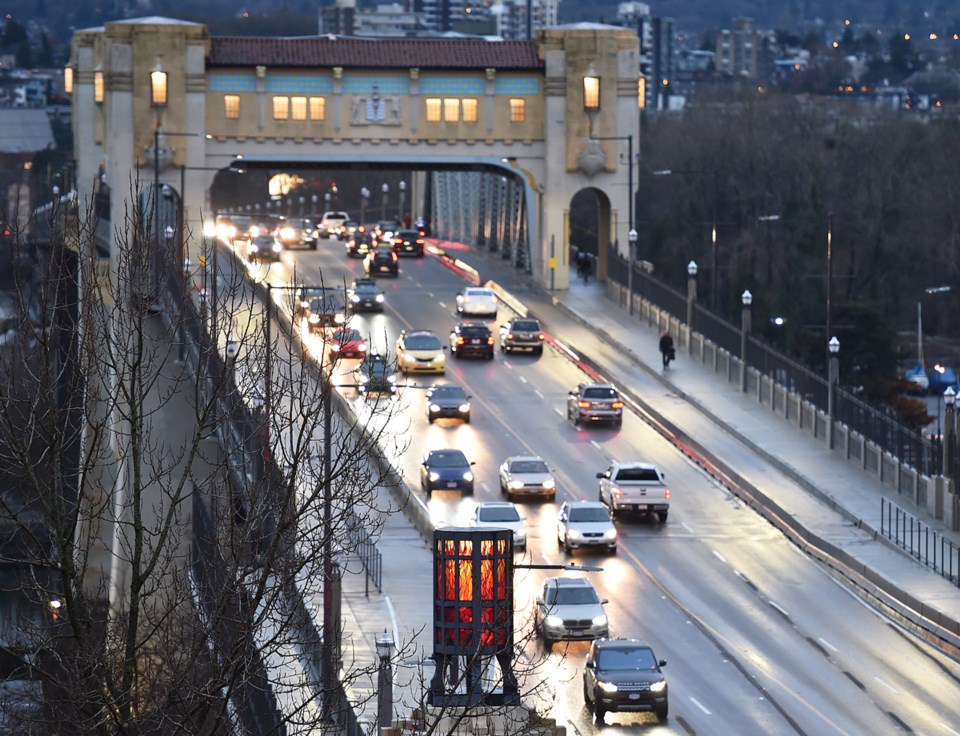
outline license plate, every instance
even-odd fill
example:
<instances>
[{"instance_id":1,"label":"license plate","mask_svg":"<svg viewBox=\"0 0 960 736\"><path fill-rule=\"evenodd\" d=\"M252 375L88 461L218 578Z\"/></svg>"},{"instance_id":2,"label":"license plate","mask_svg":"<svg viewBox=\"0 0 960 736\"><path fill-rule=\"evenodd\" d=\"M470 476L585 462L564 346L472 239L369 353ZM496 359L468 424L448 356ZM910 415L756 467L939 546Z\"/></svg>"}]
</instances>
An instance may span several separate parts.
<instances>
[{"instance_id":1,"label":"license plate","mask_svg":"<svg viewBox=\"0 0 960 736\"><path fill-rule=\"evenodd\" d=\"M453 481L448 481L446 485L447 488L455 489L457 486L457 482Z\"/></svg>"},{"instance_id":2,"label":"license plate","mask_svg":"<svg viewBox=\"0 0 960 736\"><path fill-rule=\"evenodd\" d=\"M638 693L630 693L629 695L629 699L632 700L639 700L640 698L640 694Z\"/></svg>"},{"instance_id":3,"label":"license plate","mask_svg":"<svg viewBox=\"0 0 960 736\"><path fill-rule=\"evenodd\" d=\"M478 339L472 339L471 342L471 344L480 344L480 340Z\"/></svg>"}]
</instances>

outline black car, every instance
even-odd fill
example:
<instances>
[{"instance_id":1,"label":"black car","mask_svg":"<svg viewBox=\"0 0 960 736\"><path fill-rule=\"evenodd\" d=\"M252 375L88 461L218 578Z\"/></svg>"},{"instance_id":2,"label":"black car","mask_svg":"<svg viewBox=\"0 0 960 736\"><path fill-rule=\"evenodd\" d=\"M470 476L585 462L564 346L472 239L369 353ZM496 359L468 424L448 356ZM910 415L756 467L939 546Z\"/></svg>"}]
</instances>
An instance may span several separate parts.
<instances>
[{"instance_id":1,"label":"black car","mask_svg":"<svg viewBox=\"0 0 960 736\"><path fill-rule=\"evenodd\" d=\"M450 349L455 358L460 358L466 356L477 356L492 360L494 356L494 337L488 326L481 324L469 322L457 324L450 335Z\"/></svg>"},{"instance_id":2,"label":"black car","mask_svg":"<svg viewBox=\"0 0 960 736\"><path fill-rule=\"evenodd\" d=\"M470 424L471 405L469 399L471 398L462 387L454 385L438 384L427 391L427 414L428 422L432 424L437 418L454 418L461 419L466 423Z\"/></svg>"},{"instance_id":3,"label":"black car","mask_svg":"<svg viewBox=\"0 0 960 736\"><path fill-rule=\"evenodd\" d=\"M355 220L348 220L343 223L339 233L339 238L342 240L348 240L354 237L355 234L361 227L359 222Z\"/></svg>"},{"instance_id":4,"label":"black car","mask_svg":"<svg viewBox=\"0 0 960 736\"><path fill-rule=\"evenodd\" d=\"M429 223L423 218L419 218L415 221L414 226L420 234L425 237L429 237L431 233Z\"/></svg>"},{"instance_id":5,"label":"black car","mask_svg":"<svg viewBox=\"0 0 960 736\"><path fill-rule=\"evenodd\" d=\"M391 250L368 253L364 261L364 270L367 275L371 277L376 276L387 276L398 277L399 271L398 258Z\"/></svg>"},{"instance_id":6,"label":"black car","mask_svg":"<svg viewBox=\"0 0 960 736\"><path fill-rule=\"evenodd\" d=\"M347 323L347 310L342 300L338 295L327 292L315 297L310 301L307 312L308 325L311 332L319 332L326 328L338 327Z\"/></svg>"},{"instance_id":7,"label":"black car","mask_svg":"<svg viewBox=\"0 0 960 736\"><path fill-rule=\"evenodd\" d=\"M354 233L352 237L348 239L345 245L346 255L349 257L356 257L361 258L365 256L376 248L376 241L373 234L365 230L361 230Z\"/></svg>"},{"instance_id":8,"label":"black car","mask_svg":"<svg viewBox=\"0 0 960 736\"><path fill-rule=\"evenodd\" d=\"M401 227L400 223L396 220L389 220L379 220L374 229L375 235L379 242L387 241L391 241L394 235Z\"/></svg>"},{"instance_id":9,"label":"black car","mask_svg":"<svg viewBox=\"0 0 960 736\"><path fill-rule=\"evenodd\" d=\"M348 291L348 297L351 303L351 307L354 312L384 312L385 294L373 279L356 279Z\"/></svg>"},{"instance_id":10,"label":"black car","mask_svg":"<svg viewBox=\"0 0 960 736\"><path fill-rule=\"evenodd\" d=\"M653 711L661 721L668 717L668 693L667 682L661 670L666 664L666 660L658 660L649 644L639 639L600 639L593 642L586 658L583 679L584 698L587 706L592 709L598 722L602 722L606 712L626 712Z\"/></svg>"},{"instance_id":11,"label":"black car","mask_svg":"<svg viewBox=\"0 0 960 736\"><path fill-rule=\"evenodd\" d=\"M395 394L397 390L395 373L394 368L385 357L379 354L374 353L368 355L356 369L355 373L359 392L364 395L375 394Z\"/></svg>"},{"instance_id":12,"label":"black car","mask_svg":"<svg viewBox=\"0 0 960 736\"><path fill-rule=\"evenodd\" d=\"M255 236L248 246L248 254L249 260L265 260L278 261L283 250L282 243L271 234Z\"/></svg>"},{"instance_id":13,"label":"black car","mask_svg":"<svg viewBox=\"0 0 960 736\"><path fill-rule=\"evenodd\" d=\"M399 255L412 255L418 257L423 257L425 241L423 236L416 230L403 229L395 233L393 241L393 251Z\"/></svg>"},{"instance_id":14,"label":"black car","mask_svg":"<svg viewBox=\"0 0 960 736\"><path fill-rule=\"evenodd\" d=\"M421 486L428 496L435 490L458 490L466 494L472 494L474 490L474 476L470 468L476 463L467 460L463 452L459 450L446 449L429 451L421 462Z\"/></svg>"}]
</instances>

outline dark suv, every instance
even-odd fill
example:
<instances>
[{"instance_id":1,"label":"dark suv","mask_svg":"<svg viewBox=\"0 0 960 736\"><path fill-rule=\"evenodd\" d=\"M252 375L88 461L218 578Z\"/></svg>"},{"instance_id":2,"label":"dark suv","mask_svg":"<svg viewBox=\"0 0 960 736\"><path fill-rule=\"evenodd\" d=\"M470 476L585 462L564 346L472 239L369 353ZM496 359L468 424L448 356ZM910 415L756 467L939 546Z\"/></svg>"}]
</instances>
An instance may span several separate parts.
<instances>
[{"instance_id":1,"label":"dark suv","mask_svg":"<svg viewBox=\"0 0 960 736\"><path fill-rule=\"evenodd\" d=\"M362 395L377 394L395 394L397 390L395 372L394 368L384 356L374 353L368 355L355 370L358 386L358 390Z\"/></svg>"},{"instance_id":2,"label":"dark suv","mask_svg":"<svg viewBox=\"0 0 960 736\"><path fill-rule=\"evenodd\" d=\"M649 644L639 639L600 639L593 642L586 658L583 679L584 698L587 706L593 711L598 722L602 722L606 712L627 712L652 711L662 721L668 717L668 693L667 682L660 669L666 665L666 660L658 660Z\"/></svg>"},{"instance_id":3,"label":"dark suv","mask_svg":"<svg viewBox=\"0 0 960 736\"><path fill-rule=\"evenodd\" d=\"M374 251L367 254L364 261L364 270L367 276L372 278L376 276L387 276L398 277L399 272L398 259L396 255L391 249L387 251Z\"/></svg>"},{"instance_id":4,"label":"dark suv","mask_svg":"<svg viewBox=\"0 0 960 736\"><path fill-rule=\"evenodd\" d=\"M450 335L450 350L454 357L458 359L465 356L477 356L492 360L494 356L494 337L487 325L469 322L457 324Z\"/></svg>"}]
</instances>

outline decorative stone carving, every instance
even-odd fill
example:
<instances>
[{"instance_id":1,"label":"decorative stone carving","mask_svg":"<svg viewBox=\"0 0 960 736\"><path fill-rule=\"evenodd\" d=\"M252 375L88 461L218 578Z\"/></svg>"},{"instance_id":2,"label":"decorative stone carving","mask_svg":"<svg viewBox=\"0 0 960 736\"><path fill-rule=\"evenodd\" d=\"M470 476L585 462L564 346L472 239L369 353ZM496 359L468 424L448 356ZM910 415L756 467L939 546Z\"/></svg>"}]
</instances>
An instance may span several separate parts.
<instances>
[{"instance_id":1,"label":"decorative stone carving","mask_svg":"<svg viewBox=\"0 0 960 736\"><path fill-rule=\"evenodd\" d=\"M374 85L372 94L368 96L354 96L351 108L351 124L357 126L379 125L388 126L400 126L402 123L400 111L400 101L398 96L389 96L385 97L380 95L377 85Z\"/></svg>"},{"instance_id":2,"label":"decorative stone carving","mask_svg":"<svg viewBox=\"0 0 960 736\"><path fill-rule=\"evenodd\" d=\"M144 149L145 162L147 166L153 167L156 162L159 171L163 171L170 167L173 163L175 155L175 149L169 145L168 138L161 128L155 140L158 144L156 152L153 142Z\"/></svg>"},{"instance_id":3,"label":"decorative stone carving","mask_svg":"<svg viewBox=\"0 0 960 736\"><path fill-rule=\"evenodd\" d=\"M579 168L588 178L592 178L600 171L604 169L606 165L606 156L597 139L589 139L586 148L580 152L577 159Z\"/></svg>"}]
</instances>

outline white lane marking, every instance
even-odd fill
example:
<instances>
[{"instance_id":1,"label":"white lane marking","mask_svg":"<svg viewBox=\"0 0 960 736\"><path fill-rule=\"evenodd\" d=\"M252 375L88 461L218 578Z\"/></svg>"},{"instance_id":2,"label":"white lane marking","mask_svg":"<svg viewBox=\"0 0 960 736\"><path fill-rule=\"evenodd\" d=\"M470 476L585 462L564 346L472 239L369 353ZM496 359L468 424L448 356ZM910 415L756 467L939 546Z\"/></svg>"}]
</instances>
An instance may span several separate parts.
<instances>
[{"instance_id":1,"label":"white lane marking","mask_svg":"<svg viewBox=\"0 0 960 736\"><path fill-rule=\"evenodd\" d=\"M426 292L428 293L428 297L432 299L435 298L434 295L434 293L430 292ZM419 287L419 284L418 285Z\"/></svg>"},{"instance_id":2,"label":"white lane marking","mask_svg":"<svg viewBox=\"0 0 960 736\"><path fill-rule=\"evenodd\" d=\"M522 376L518 377L520 378L521 382L526 383L529 381L524 377Z\"/></svg>"},{"instance_id":3,"label":"white lane marking","mask_svg":"<svg viewBox=\"0 0 960 736\"><path fill-rule=\"evenodd\" d=\"M557 407L554 407L554 411L563 418L564 414L562 410Z\"/></svg>"},{"instance_id":4,"label":"white lane marking","mask_svg":"<svg viewBox=\"0 0 960 736\"><path fill-rule=\"evenodd\" d=\"M385 596L385 601L388 611L391 623L391 627L395 637L399 634L399 626L396 611L389 596ZM400 640L395 638L394 641L398 641Z\"/></svg>"},{"instance_id":5,"label":"white lane marking","mask_svg":"<svg viewBox=\"0 0 960 736\"><path fill-rule=\"evenodd\" d=\"M786 617L789 617L789 613L783 608L773 601L768 601L768 604L779 612Z\"/></svg>"},{"instance_id":6,"label":"white lane marking","mask_svg":"<svg viewBox=\"0 0 960 736\"><path fill-rule=\"evenodd\" d=\"M591 440L591 444L597 449L602 451L603 448L601 446L596 440Z\"/></svg>"},{"instance_id":7,"label":"white lane marking","mask_svg":"<svg viewBox=\"0 0 960 736\"><path fill-rule=\"evenodd\" d=\"M892 693L898 693L897 689L879 677L875 676L874 679L880 684L884 687L888 689Z\"/></svg>"},{"instance_id":8,"label":"white lane marking","mask_svg":"<svg viewBox=\"0 0 960 736\"><path fill-rule=\"evenodd\" d=\"M693 529L685 522L681 521L680 523L681 525L688 533L693 534L695 533Z\"/></svg>"},{"instance_id":9,"label":"white lane marking","mask_svg":"<svg viewBox=\"0 0 960 736\"><path fill-rule=\"evenodd\" d=\"M488 489L486 483L482 482L480 484L481 489L486 493Z\"/></svg>"},{"instance_id":10,"label":"white lane marking","mask_svg":"<svg viewBox=\"0 0 960 736\"><path fill-rule=\"evenodd\" d=\"M954 736L960 736L960 731L957 731L950 727L950 725L946 723L940 723L941 727L948 732Z\"/></svg>"},{"instance_id":11,"label":"white lane marking","mask_svg":"<svg viewBox=\"0 0 960 736\"><path fill-rule=\"evenodd\" d=\"M545 553L540 553L543 558L546 564L553 564L552 558L547 554Z\"/></svg>"},{"instance_id":12,"label":"white lane marking","mask_svg":"<svg viewBox=\"0 0 960 736\"><path fill-rule=\"evenodd\" d=\"M542 399L544 398L544 396L540 391L535 389L535 391L534 391L537 396Z\"/></svg>"},{"instance_id":13,"label":"white lane marking","mask_svg":"<svg viewBox=\"0 0 960 736\"><path fill-rule=\"evenodd\" d=\"M723 563L726 564L726 560L721 553L720 553L716 550L711 550L712 554L719 560Z\"/></svg>"},{"instance_id":14,"label":"white lane marking","mask_svg":"<svg viewBox=\"0 0 960 736\"><path fill-rule=\"evenodd\" d=\"M839 652L840 650L822 637L818 637L818 642L822 644L825 647L829 649L834 652Z\"/></svg>"},{"instance_id":15,"label":"white lane marking","mask_svg":"<svg viewBox=\"0 0 960 736\"><path fill-rule=\"evenodd\" d=\"M690 697L691 702L699 708L703 713L707 715L711 715L711 712L701 703L697 699Z\"/></svg>"},{"instance_id":16,"label":"white lane marking","mask_svg":"<svg viewBox=\"0 0 960 736\"><path fill-rule=\"evenodd\" d=\"M442 309L446 309L446 304L442 301L437 302Z\"/></svg>"}]
</instances>

